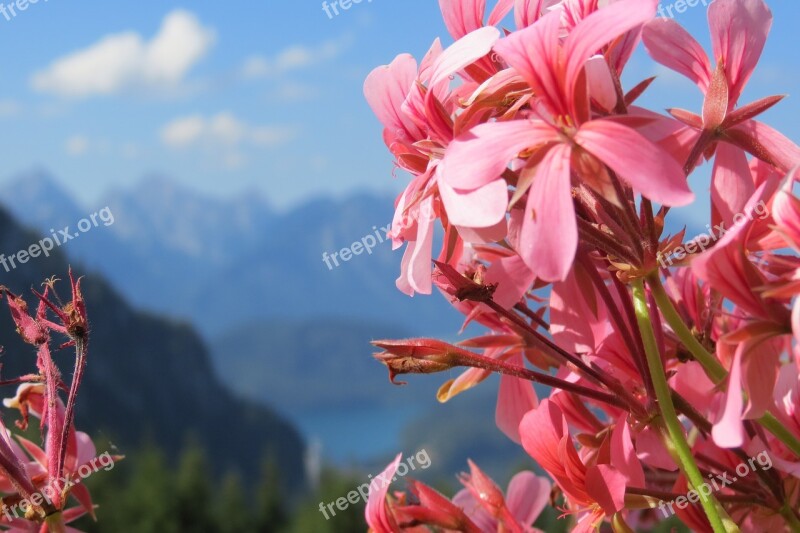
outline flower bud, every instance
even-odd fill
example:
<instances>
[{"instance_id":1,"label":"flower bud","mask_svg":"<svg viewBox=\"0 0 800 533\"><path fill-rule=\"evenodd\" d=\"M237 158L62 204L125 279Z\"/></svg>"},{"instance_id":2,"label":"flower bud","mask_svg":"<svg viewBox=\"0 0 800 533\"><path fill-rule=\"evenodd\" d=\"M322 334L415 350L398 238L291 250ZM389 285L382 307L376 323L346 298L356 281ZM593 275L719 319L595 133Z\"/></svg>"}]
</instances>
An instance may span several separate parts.
<instances>
[{"instance_id":1,"label":"flower bud","mask_svg":"<svg viewBox=\"0 0 800 533\"><path fill-rule=\"evenodd\" d=\"M385 350L373 356L388 367L392 383L401 384L406 383L394 381L396 376L409 373L420 374L436 373L448 370L458 365L457 347L443 342L431 339L410 339L395 341L389 340L373 341L372 344Z\"/></svg>"}]
</instances>

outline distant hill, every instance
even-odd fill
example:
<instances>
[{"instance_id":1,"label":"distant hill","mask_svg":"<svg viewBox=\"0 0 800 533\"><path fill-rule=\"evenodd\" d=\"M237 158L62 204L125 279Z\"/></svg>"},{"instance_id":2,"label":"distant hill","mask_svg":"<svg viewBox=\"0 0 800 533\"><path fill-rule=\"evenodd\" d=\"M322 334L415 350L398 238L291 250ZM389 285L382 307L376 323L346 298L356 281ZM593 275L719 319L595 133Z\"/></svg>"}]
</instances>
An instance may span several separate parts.
<instances>
[{"instance_id":1,"label":"distant hill","mask_svg":"<svg viewBox=\"0 0 800 533\"><path fill-rule=\"evenodd\" d=\"M78 403L78 421L80 428L109 437L122 453L135 448L145 439L151 439L174 457L189 435L205 448L218 472L236 469L248 480L258 474L264 454L272 454L281 466L286 489L289 493L301 490L305 483L303 463L304 443L291 425L267 408L235 397L216 378L203 342L189 325L135 310L100 275L87 272L77 264L77 273L86 274L84 288L92 330L88 366ZM64 280L68 267L64 255L58 250L48 258L39 257L7 273L0 270L0 283L28 296L30 287L38 287L45 278L56 275ZM3 376L16 376L35 368L35 356L30 346L24 345L14 331L13 323L3 303L0 307L0 342L5 348L2 360ZM22 228L4 210L0 208L0 253L12 254L40 240L36 233ZM71 374L71 357L66 354L55 354L65 374ZM73 251L80 239L61 249ZM66 297L67 284L61 283L60 287ZM2 394L13 396L13 386ZM102 239L103 233L97 229L98 238Z\"/></svg>"},{"instance_id":2,"label":"distant hill","mask_svg":"<svg viewBox=\"0 0 800 533\"><path fill-rule=\"evenodd\" d=\"M211 344L218 373L223 380L250 398L260 400L284 412L299 416L321 408L348 410L365 406L426 405L434 401L439 380L414 379L406 388L399 388L389 382L387 369L370 357L374 350L369 341L379 338L401 338L409 336L401 329L380 324L332 318L304 320L272 320L246 324L215 339Z\"/></svg>"},{"instance_id":3,"label":"distant hill","mask_svg":"<svg viewBox=\"0 0 800 533\"><path fill-rule=\"evenodd\" d=\"M425 413L408 424L401 439L402 449L410 451L425 449L431 457L431 466L427 479L447 482L457 487L455 475L468 470L467 459L472 459L487 473L503 485L520 468L534 469L534 462L521 448L502 433L495 424L495 417L498 383L497 378L492 378L477 387L461 394L444 404L439 404L434 400L430 401ZM545 393L540 389L540 396Z\"/></svg>"},{"instance_id":4,"label":"distant hill","mask_svg":"<svg viewBox=\"0 0 800 533\"><path fill-rule=\"evenodd\" d=\"M69 243L69 254L103 273L134 304L191 320L206 339L215 338L234 328L263 319L283 318L302 319L330 316L348 319L396 324L417 335L451 334L458 330L461 319L440 296L409 298L395 289L402 251L393 252L388 241L378 245L371 254L362 253L330 271L322 259L323 252L333 253L351 245L390 222L393 211L392 197L363 194L339 200L317 198L285 213L276 213L257 192L228 199L210 198L162 177L149 177L132 189L118 190L94 206L79 206L46 171L36 171L19 176L0 190L0 197L17 218L41 231L63 227L107 205L116 217L113 226L97 228Z\"/></svg>"}]
</instances>

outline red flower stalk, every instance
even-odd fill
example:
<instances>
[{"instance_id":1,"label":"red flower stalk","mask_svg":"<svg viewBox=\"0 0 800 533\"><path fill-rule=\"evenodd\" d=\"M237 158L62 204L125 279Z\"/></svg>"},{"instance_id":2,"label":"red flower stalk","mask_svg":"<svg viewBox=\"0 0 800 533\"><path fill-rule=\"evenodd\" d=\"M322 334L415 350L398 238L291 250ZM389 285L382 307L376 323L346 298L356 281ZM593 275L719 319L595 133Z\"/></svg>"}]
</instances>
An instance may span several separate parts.
<instances>
[{"instance_id":1,"label":"red flower stalk","mask_svg":"<svg viewBox=\"0 0 800 533\"><path fill-rule=\"evenodd\" d=\"M18 444L11 439L5 427L0 424L0 491L10 493L3 497L5 513L0 517L0 524L20 530L63 532L67 524L86 513L94 516L94 507L85 485L70 483L80 467L97 461L96 451L88 436L74 429L74 415L77 396L85 367L89 333L86 305L80 287L80 280L76 281L70 271L72 299L65 305L57 305L51 298L55 281L48 280L42 293L34 291L39 301L35 314L31 315L25 301L3 287L3 291L18 332L24 341L37 347L37 374L6 380L1 384L20 384L16 396L4 401L6 407L17 409L22 417L17 426L26 429L30 414L40 418L44 449L21 437L17 437ZM59 348L74 347L76 352L75 368L65 404L58 393L65 386L51 354L52 333L68 338ZM67 508L70 495L79 502L79 507ZM22 517L7 510L18 507L24 512ZM22 467L30 458L34 460L34 466Z\"/></svg>"}]
</instances>

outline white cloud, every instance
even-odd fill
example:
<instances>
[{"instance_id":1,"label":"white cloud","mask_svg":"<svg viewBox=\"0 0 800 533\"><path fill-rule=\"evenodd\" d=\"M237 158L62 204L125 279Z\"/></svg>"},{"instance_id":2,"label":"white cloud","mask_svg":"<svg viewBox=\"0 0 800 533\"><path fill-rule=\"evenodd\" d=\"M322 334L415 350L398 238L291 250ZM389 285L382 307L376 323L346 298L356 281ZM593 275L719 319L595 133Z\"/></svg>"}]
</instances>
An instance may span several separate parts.
<instances>
[{"instance_id":1,"label":"white cloud","mask_svg":"<svg viewBox=\"0 0 800 533\"><path fill-rule=\"evenodd\" d=\"M105 138L97 137L92 138L79 134L68 137L64 143L64 149L67 154L73 157L82 157L87 155L109 157L120 157L129 160L138 159L142 154L142 150L137 143L129 142L117 143Z\"/></svg>"},{"instance_id":2,"label":"white cloud","mask_svg":"<svg viewBox=\"0 0 800 533\"><path fill-rule=\"evenodd\" d=\"M206 126L204 118L198 115L174 120L162 128L161 135L162 141L166 144L173 147L179 147L192 144L202 136Z\"/></svg>"},{"instance_id":3,"label":"white cloud","mask_svg":"<svg viewBox=\"0 0 800 533\"><path fill-rule=\"evenodd\" d=\"M261 56L253 56L247 59L246 59L242 67L242 75L246 78L250 79L263 77L269 74L270 70L270 65L267 59Z\"/></svg>"},{"instance_id":4,"label":"white cloud","mask_svg":"<svg viewBox=\"0 0 800 533\"><path fill-rule=\"evenodd\" d=\"M30 82L35 90L67 97L84 97L118 93L132 88L155 90L173 89L181 84L189 72L209 51L215 40L214 30L203 26L193 13L183 10L175 10L166 15L159 31L149 42L139 34L131 31L107 36L91 46L55 60L49 67L34 74Z\"/></svg>"},{"instance_id":5,"label":"white cloud","mask_svg":"<svg viewBox=\"0 0 800 533\"><path fill-rule=\"evenodd\" d=\"M199 144L215 146L221 146L234 149L246 144L262 147L271 147L287 142L296 136L296 130L292 127L280 126L250 125L228 112L222 112L213 116L205 117L201 115L194 115L175 119L167 124L161 129L160 136L163 143L172 148L184 148ZM241 159L237 152L236 157ZM229 152L228 157L232 157Z\"/></svg>"},{"instance_id":6,"label":"white cloud","mask_svg":"<svg viewBox=\"0 0 800 533\"><path fill-rule=\"evenodd\" d=\"M85 137L81 135L75 135L66 140L65 149L68 154L72 156L82 156L88 151L90 144L89 140Z\"/></svg>"},{"instance_id":7,"label":"white cloud","mask_svg":"<svg viewBox=\"0 0 800 533\"><path fill-rule=\"evenodd\" d=\"M255 55L247 58L241 68L241 73L244 78L248 79L263 78L313 66L323 61L333 59L337 57L351 45L352 38L346 36L337 40L327 41L317 46L295 45L286 48L280 51L272 57L268 57L261 55Z\"/></svg>"},{"instance_id":8,"label":"white cloud","mask_svg":"<svg viewBox=\"0 0 800 533\"><path fill-rule=\"evenodd\" d=\"M295 128L286 128L270 126L264 126L251 129L250 134L250 139L253 144L263 147L269 147L284 143L294 137L296 134Z\"/></svg>"},{"instance_id":9,"label":"white cloud","mask_svg":"<svg viewBox=\"0 0 800 533\"><path fill-rule=\"evenodd\" d=\"M208 129L209 133L215 140L230 145L238 145L248 134L248 127L230 113L219 113L210 119L208 123Z\"/></svg>"},{"instance_id":10,"label":"white cloud","mask_svg":"<svg viewBox=\"0 0 800 533\"><path fill-rule=\"evenodd\" d=\"M270 100L276 100L281 102L292 103L307 101L312 100L318 97L320 92L317 88L305 84L288 81L281 84L274 90L269 92L266 97Z\"/></svg>"}]
</instances>

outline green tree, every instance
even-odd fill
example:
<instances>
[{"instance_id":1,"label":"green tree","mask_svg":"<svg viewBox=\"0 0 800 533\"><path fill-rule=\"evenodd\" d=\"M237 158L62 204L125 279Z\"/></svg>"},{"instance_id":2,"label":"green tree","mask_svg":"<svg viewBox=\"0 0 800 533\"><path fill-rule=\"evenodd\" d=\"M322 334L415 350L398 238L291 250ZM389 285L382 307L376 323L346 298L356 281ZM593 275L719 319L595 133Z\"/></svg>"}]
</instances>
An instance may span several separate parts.
<instances>
[{"instance_id":1,"label":"green tree","mask_svg":"<svg viewBox=\"0 0 800 533\"><path fill-rule=\"evenodd\" d=\"M174 479L166 464L163 454L153 445L146 445L141 450L131 455L108 472L100 471L87 480L94 502L98 505L97 514L98 522L95 523L86 518L76 527L88 532L129 531L139 533L181 533L174 503Z\"/></svg>"},{"instance_id":2,"label":"green tree","mask_svg":"<svg viewBox=\"0 0 800 533\"><path fill-rule=\"evenodd\" d=\"M175 484L176 490L174 495L177 517L181 531L190 531L194 533L215 533L212 506L212 482L209 475L210 470L203 450L191 443L181 456Z\"/></svg>"},{"instance_id":3,"label":"green tree","mask_svg":"<svg viewBox=\"0 0 800 533\"><path fill-rule=\"evenodd\" d=\"M327 518L320 510L320 504L334 503L338 498L346 497L348 493L357 489L357 487L368 480L341 474L333 470L326 470L322 476L319 490L294 512L290 533L306 533L312 531L316 533L363 533L366 529L366 524L364 516L365 502L349 505L343 512L334 506L335 516L330 510L326 510Z\"/></svg>"},{"instance_id":4,"label":"green tree","mask_svg":"<svg viewBox=\"0 0 800 533\"><path fill-rule=\"evenodd\" d=\"M238 474L231 472L224 479L215 502L215 520L218 533L237 533L253 531L254 525L250 506Z\"/></svg>"},{"instance_id":5,"label":"green tree","mask_svg":"<svg viewBox=\"0 0 800 533\"><path fill-rule=\"evenodd\" d=\"M281 489L280 474L273 458L269 457L264 461L259 485L256 491L255 514L255 531L262 533L272 533L278 531L286 525L288 517L286 512L283 493Z\"/></svg>"}]
</instances>

